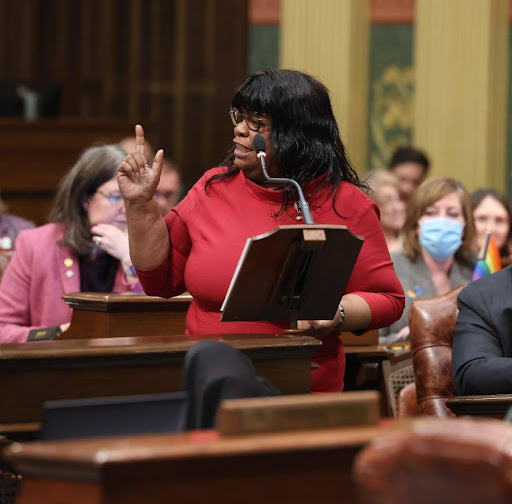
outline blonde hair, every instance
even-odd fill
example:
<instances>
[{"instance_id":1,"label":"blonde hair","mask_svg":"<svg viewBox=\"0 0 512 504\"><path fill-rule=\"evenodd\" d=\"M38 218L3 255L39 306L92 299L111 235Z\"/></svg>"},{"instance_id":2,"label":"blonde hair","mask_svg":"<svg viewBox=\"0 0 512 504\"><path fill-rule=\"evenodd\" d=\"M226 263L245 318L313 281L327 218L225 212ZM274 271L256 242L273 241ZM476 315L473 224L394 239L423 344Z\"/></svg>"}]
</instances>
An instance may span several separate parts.
<instances>
[{"instance_id":1,"label":"blonde hair","mask_svg":"<svg viewBox=\"0 0 512 504\"><path fill-rule=\"evenodd\" d=\"M424 215L427 208L448 194L454 192L458 194L462 209L462 212L466 223L463 236L463 242L461 246L455 254L455 259L459 262L466 262L472 259L473 254L471 248L476 234L473 217L471 200L469 195L460 182L453 178L449 177L437 177L428 180L422 183L409 200L407 206L405 223L402 231L403 235L403 246L404 252L411 260L415 260L421 253L421 247L419 243L417 232L418 222L420 218Z\"/></svg>"},{"instance_id":2,"label":"blonde hair","mask_svg":"<svg viewBox=\"0 0 512 504\"><path fill-rule=\"evenodd\" d=\"M368 186L369 190L366 191L367 195L376 203L378 204L377 200L380 189L384 186L392 186L400 193L400 184L396 176L390 172L382 170L376 170L370 172L363 177L363 179Z\"/></svg>"}]
</instances>

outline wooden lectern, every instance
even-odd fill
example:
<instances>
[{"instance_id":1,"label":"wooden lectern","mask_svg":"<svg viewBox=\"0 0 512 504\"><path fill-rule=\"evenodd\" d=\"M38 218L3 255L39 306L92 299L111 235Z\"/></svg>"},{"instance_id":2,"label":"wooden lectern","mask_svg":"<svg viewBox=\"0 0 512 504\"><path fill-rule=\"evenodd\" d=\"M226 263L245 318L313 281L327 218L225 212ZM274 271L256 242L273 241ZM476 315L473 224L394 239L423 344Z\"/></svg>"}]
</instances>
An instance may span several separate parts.
<instances>
[{"instance_id":1,"label":"wooden lectern","mask_svg":"<svg viewBox=\"0 0 512 504\"><path fill-rule=\"evenodd\" d=\"M243 251L222 308L221 321L290 321L290 329L296 329L298 320L331 320L335 314L351 274L363 242L363 238L349 231L346 226L336 225L315 225L304 225L281 226L267 233L249 238Z\"/></svg>"},{"instance_id":2,"label":"wooden lectern","mask_svg":"<svg viewBox=\"0 0 512 504\"><path fill-rule=\"evenodd\" d=\"M59 339L80 339L149 336L165 336L185 334L186 327L185 318L193 296L187 293L168 299L132 293L70 293L63 296L64 301L73 309L73 313L70 328L60 335Z\"/></svg>"}]
</instances>

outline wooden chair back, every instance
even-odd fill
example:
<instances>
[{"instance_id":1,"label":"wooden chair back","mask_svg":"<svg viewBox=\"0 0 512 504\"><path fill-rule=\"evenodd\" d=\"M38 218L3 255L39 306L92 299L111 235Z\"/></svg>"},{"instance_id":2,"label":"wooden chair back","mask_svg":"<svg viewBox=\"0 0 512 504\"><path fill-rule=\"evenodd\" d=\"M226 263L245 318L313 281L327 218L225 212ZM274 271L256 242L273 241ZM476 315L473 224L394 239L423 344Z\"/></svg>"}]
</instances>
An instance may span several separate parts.
<instances>
[{"instance_id":1,"label":"wooden chair back","mask_svg":"<svg viewBox=\"0 0 512 504\"><path fill-rule=\"evenodd\" d=\"M392 362L390 361L383 361L382 366L385 389L387 400L390 410L390 414L396 418L398 411L398 399L400 391L408 384L414 383L414 370L411 355L408 353L405 355Z\"/></svg>"}]
</instances>

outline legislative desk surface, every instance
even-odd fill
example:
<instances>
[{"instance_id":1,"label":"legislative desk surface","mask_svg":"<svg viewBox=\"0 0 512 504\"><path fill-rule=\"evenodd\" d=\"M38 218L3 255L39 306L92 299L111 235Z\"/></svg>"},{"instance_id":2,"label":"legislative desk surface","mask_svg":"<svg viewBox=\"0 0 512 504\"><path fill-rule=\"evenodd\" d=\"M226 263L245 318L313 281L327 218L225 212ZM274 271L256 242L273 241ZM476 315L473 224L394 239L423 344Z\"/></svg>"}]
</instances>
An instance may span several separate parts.
<instances>
[{"instance_id":1,"label":"legislative desk surface","mask_svg":"<svg viewBox=\"0 0 512 504\"><path fill-rule=\"evenodd\" d=\"M221 438L216 431L200 431L175 435L161 435L40 443L16 444L7 450L6 457L25 476L19 504L42 504L57 502L61 504L114 504L186 502L232 503L251 502L279 503L288 502L301 503L322 502L357 503L351 472L354 456L368 441L385 432L389 427L374 426L317 430Z\"/></svg>"},{"instance_id":2,"label":"legislative desk surface","mask_svg":"<svg viewBox=\"0 0 512 504\"><path fill-rule=\"evenodd\" d=\"M497 394L495 395L483 395L461 396L449 398L446 402L447 407L457 416L476 416L493 417L503 419L512 406L512 394Z\"/></svg>"},{"instance_id":3,"label":"legislative desk surface","mask_svg":"<svg viewBox=\"0 0 512 504\"><path fill-rule=\"evenodd\" d=\"M57 341L0 345L0 378L4 385L0 400L0 433L17 432L21 423L40 422L43 402L47 400L170 392L179 390L182 364L187 350L196 342L203 339L221 341L244 352L252 361L258 374L268 379L284 394L310 393L311 356L321 347L321 343L314 338L302 336L288 337L265 335L235 335L193 336L163 336Z\"/></svg>"}]
</instances>

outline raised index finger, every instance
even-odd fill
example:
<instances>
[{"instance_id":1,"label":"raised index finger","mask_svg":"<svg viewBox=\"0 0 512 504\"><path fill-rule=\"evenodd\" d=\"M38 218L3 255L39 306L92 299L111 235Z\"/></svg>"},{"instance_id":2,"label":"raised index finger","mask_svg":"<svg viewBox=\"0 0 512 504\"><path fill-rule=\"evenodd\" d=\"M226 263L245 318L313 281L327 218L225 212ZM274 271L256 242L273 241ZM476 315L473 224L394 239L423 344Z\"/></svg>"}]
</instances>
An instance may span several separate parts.
<instances>
[{"instance_id":1,"label":"raised index finger","mask_svg":"<svg viewBox=\"0 0 512 504\"><path fill-rule=\"evenodd\" d=\"M145 156L145 145L144 132L142 126L138 124L138 125L135 126L136 146L136 150L141 153L144 158Z\"/></svg>"}]
</instances>

